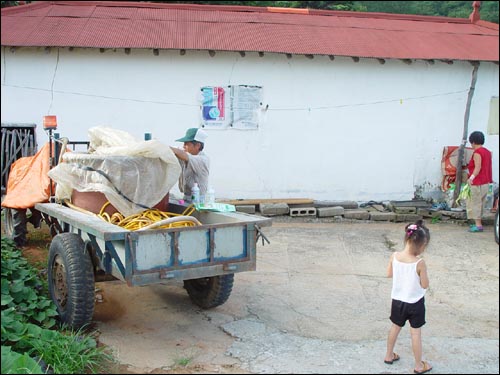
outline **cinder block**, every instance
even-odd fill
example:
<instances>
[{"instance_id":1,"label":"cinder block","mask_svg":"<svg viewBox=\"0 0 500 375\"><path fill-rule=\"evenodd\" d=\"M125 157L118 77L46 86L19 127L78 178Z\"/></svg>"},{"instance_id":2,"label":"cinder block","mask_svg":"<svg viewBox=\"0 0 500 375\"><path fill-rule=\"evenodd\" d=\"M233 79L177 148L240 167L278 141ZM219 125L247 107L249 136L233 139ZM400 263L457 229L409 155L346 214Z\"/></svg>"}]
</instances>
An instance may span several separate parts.
<instances>
[{"instance_id":1,"label":"cinder block","mask_svg":"<svg viewBox=\"0 0 500 375\"><path fill-rule=\"evenodd\" d=\"M289 212L289 208L288 204L284 203L272 203L268 204L264 203L260 203L259 206L259 210L261 214L266 216L287 215Z\"/></svg>"},{"instance_id":2,"label":"cinder block","mask_svg":"<svg viewBox=\"0 0 500 375\"><path fill-rule=\"evenodd\" d=\"M400 214L415 214L417 211L416 207L412 207L408 206L404 207L402 206L400 207L394 207L393 210L395 213Z\"/></svg>"},{"instance_id":3,"label":"cinder block","mask_svg":"<svg viewBox=\"0 0 500 375\"><path fill-rule=\"evenodd\" d=\"M422 220L424 218L420 215L414 214L396 214L396 222L414 222L418 220Z\"/></svg>"},{"instance_id":4,"label":"cinder block","mask_svg":"<svg viewBox=\"0 0 500 375\"><path fill-rule=\"evenodd\" d=\"M236 211L251 214L255 214L256 210L256 209L255 205L236 205Z\"/></svg>"},{"instance_id":5,"label":"cinder block","mask_svg":"<svg viewBox=\"0 0 500 375\"><path fill-rule=\"evenodd\" d=\"M396 214L391 212L370 212L370 220L375 221L395 221L396 219Z\"/></svg>"},{"instance_id":6,"label":"cinder block","mask_svg":"<svg viewBox=\"0 0 500 375\"><path fill-rule=\"evenodd\" d=\"M440 211L442 214L450 217L456 219L462 220L467 218L466 211Z\"/></svg>"},{"instance_id":7,"label":"cinder block","mask_svg":"<svg viewBox=\"0 0 500 375\"><path fill-rule=\"evenodd\" d=\"M291 215L289 216L316 216L316 208L314 207L305 207L301 208L290 208L289 214Z\"/></svg>"},{"instance_id":8,"label":"cinder block","mask_svg":"<svg viewBox=\"0 0 500 375\"><path fill-rule=\"evenodd\" d=\"M417 213L418 215L422 215L425 218L440 218L442 217L442 213L439 211L430 210L426 208L417 208Z\"/></svg>"},{"instance_id":9,"label":"cinder block","mask_svg":"<svg viewBox=\"0 0 500 375\"><path fill-rule=\"evenodd\" d=\"M325 217L340 216L344 215L344 211L345 211L344 207L338 206L334 207L329 207L317 208L317 216L320 217Z\"/></svg>"},{"instance_id":10,"label":"cinder block","mask_svg":"<svg viewBox=\"0 0 500 375\"><path fill-rule=\"evenodd\" d=\"M336 207L340 206L344 208L345 209L358 209L359 207L358 203L354 201L314 201L314 205L316 208L331 207Z\"/></svg>"},{"instance_id":11,"label":"cinder block","mask_svg":"<svg viewBox=\"0 0 500 375\"><path fill-rule=\"evenodd\" d=\"M370 216L370 214L368 211L362 210L345 210L344 215L345 218L348 219L365 220L369 220Z\"/></svg>"},{"instance_id":12,"label":"cinder block","mask_svg":"<svg viewBox=\"0 0 500 375\"><path fill-rule=\"evenodd\" d=\"M361 207L369 211L370 212L387 212L387 211L383 205L377 204L369 204L371 205L361 206Z\"/></svg>"},{"instance_id":13,"label":"cinder block","mask_svg":"<svg viewBox=\"0 0 500 375\"><path fill-rule=\"evenodd\" d=\"M390 209L394 210L395 207L413 207L426 208L430 208L432 204L424 200L407 200L405 201L390 201L389 203Z\"/></svg>"}]
</instances>

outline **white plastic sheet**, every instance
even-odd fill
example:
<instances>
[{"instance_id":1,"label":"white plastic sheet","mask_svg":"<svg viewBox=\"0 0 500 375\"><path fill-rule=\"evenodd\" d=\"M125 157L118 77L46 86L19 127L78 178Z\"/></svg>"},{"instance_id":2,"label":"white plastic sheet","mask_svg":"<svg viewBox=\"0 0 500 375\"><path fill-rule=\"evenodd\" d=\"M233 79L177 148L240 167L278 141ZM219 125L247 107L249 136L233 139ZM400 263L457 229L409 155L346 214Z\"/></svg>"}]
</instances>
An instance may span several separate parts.
<instances>
[{"instance_id":1,"label":"white plastic sheet","mask_svg":"<svg viewBox=\"0 0 500 375\"><path fill-rule=\"evenodd\" d=\"M177 182L181 172L181 167L176 156L169 147L156 140L140 141L123 131L105 127L94 127L89 130L90 145L89 153L66 153L63 157L63 162L49 172L49 176L57 183L56 194L56 200L70 199L73 188L81 192L101 192L117 210L125 216L136 214L160 202Z\"/></svg>"}]
</instances>

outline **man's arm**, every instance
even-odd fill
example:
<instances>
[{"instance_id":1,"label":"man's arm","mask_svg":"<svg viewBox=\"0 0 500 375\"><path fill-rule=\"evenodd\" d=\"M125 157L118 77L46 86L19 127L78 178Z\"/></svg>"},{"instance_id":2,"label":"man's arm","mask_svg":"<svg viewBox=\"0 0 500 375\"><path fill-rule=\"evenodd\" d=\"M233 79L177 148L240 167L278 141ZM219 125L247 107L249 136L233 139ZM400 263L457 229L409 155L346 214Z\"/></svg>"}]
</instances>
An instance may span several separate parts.
<instances>
[{"instance_id":1,"label":"man's arm","mask_svg":"<svg viewBox=\"0 0 500 375\"><path fill-rule=\"evenodd\" d=\"M188 153L181 149L170 146L171 149L178 158L184 161L188 161L189 157Z\"/></svg>"}]
</instances>

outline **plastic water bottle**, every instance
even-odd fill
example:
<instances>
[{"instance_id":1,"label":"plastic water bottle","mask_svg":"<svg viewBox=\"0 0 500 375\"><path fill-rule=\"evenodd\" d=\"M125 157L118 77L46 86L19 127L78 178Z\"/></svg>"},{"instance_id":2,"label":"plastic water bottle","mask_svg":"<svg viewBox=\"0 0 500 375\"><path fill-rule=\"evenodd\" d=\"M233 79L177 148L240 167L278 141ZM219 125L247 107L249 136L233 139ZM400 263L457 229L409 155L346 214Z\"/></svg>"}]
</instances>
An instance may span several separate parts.
<instances>
[{"instance_id":1,"label":"plastic water bottle","mask_svg":"<svg viewBox=\"0 0 500 375\"><path fill-rule=\"evenodd\" d=\"M211 187L210 186L207 192L206 200L206 204L210 207L214 205L215 203L215 190Z\"/></svg>"},{"instance_id":2,"label":"plastic water bottle","mask_svg":"<svg viewBox=\"0 0 500 375\"><path fill-rule=\"evenodd\" d=\"M192 188L192 203L196 204L200 204L200 190L197 183L194 183L193 187Z\"/></svg>"},{"instance_id":3,"label":"plastic water bottle","mask_svg":"<svg viewBox=\"0 0 500 375\"><path fill-rule=\"evenodd\" d=\"M488 187L488 191L486 196L484 208L487 210L491 210L493 207L494 196L493 191L493 185L491 182Z\"/></svg>"}]
</instances>

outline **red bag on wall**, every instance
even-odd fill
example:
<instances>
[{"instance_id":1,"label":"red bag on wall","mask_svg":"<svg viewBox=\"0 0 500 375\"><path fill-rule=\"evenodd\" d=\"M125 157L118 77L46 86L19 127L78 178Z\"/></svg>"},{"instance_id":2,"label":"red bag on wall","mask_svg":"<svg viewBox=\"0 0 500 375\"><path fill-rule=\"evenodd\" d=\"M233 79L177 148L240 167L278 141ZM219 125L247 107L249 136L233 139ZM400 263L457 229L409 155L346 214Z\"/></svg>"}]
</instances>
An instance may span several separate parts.
<instances>
[{"instance_id":1,"label":"red bag on wall","mask_svg":"<svg viewBox=\"0 0 500 375\"><path fill-rule=\"evenodd\" d=\"M441 162L441 166L443 177L441 187L443 191L447 191L450 187L451 183L455 182L456 178L457 171L458 155L459 146L445 146L443 149L442 159ZM463 174L462 177L462 181L465 181L467 177L467 167L469 163L473 153L473 148L466 147L464 151L464 164L461 169Z\"/></svg>"}]
</instances>

